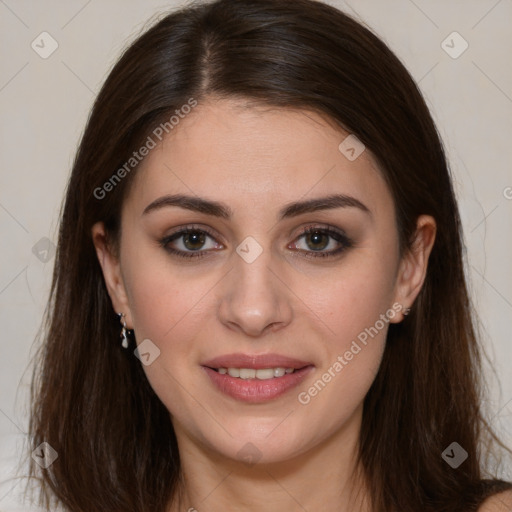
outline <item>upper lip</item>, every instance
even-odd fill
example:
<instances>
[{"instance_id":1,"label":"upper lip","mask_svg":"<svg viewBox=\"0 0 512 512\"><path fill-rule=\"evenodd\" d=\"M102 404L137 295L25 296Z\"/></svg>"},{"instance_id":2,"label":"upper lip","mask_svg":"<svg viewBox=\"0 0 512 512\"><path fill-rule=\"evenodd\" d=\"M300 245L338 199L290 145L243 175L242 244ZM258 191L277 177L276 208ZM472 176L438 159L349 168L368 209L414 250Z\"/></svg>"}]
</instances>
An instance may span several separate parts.
<instances>
[{"instance_id":1,"label":"upper lip","mask_svg":"<svg viewBox=\"0 0 512 512\"><path fill-rule=\"evenodd\" d=\"M268 354L254 355L239 353L234 353L216 357L203 363L203 366L217 369L220 368L240 368L257 369L274 368L278 367L299 369L312 364L312 363L277 354Z\"/></svg>"}]
</instances>

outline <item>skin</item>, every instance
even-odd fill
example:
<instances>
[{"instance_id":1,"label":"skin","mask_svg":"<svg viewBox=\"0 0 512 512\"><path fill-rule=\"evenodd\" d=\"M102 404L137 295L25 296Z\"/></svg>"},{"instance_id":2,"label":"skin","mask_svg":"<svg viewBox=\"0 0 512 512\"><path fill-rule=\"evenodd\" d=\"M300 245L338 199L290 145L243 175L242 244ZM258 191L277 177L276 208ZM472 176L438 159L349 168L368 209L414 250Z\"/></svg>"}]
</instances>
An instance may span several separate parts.
<instances>
[{"instance_id":1,"label":"skin","mask_svg":"<svg viewBox=\"0 0 512 512\"><path fill-rule=\"evenodd\" d=\"M512 491L505 491L489 498L485 501L479 509L479 512L510 512L512 509Z\"/></svg>"},{"instance_id":2,"label":"skin","mask_svg":"<svg viewBox=\"0 0 512 512\"><path fill-rule=\"evenodd\" d=\"M307 510L368 510L364 481L354 478L363 400L377 373L385 345L388 322L306 406L298 401L298 393L308 390L347 351L360 332L376 323L395 303L410 308L421 288L435 235L435 221L429 216L418 217L416 241L410 251L400 256L393 199L368 149L351 162L337 148L348 134L316 113L247 105L241 100L210 100L197 106L143 161L123 206L119 259L107 244L103 223L94 225L92 235L114 309L125 314L128 328L133 328L138 343L147 338L159 348L160 356L143 368L153 389L169 410L179 445L183 474L180 502L169 506L169 511L186 510L302 511ZM278 353L310 362L315 368L297 388L274 400L258 404L243 403L221 393L213 386L201 366L207 359L235 352L254 354ZM189 224L212 229L215 236L196 246L207 252L207 257L190 260L173 256L158 243L161 238ZM230 220L169 206L143 214L144 209L158 197L179 192L224 202L234 213ZM277 218L278 211L288 203L325 196L335 193L350 195L368 207L369 213L355 207L322 210L283 220ZM305 253L329 252L341 246L333 237L315 241L301 230L311 224L319 228L330 226L344 231L354 243L333 258L305 257ZM255 239L264 251L250 264L234 250L249 235ZM239 452L249 441L258 449L258 464L247 464ZM192 253L181 237L170 246ZM397 313L389 322L403 322L403 313Z\"/></svg>"}]
</instances>

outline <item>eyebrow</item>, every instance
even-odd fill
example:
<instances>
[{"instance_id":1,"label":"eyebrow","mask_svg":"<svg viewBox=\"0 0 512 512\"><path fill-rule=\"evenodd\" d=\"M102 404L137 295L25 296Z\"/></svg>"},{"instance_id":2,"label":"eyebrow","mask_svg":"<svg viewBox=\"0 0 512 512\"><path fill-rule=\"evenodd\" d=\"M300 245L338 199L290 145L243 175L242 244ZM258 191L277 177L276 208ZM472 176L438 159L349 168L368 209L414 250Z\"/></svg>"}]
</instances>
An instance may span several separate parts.
<instances>
[{"instance_id":1,"label":"eyebrow","mask_svg":"<svg viewBox=\"0 0 512 512\"><path fill-rule=\"evenodd\" d=\"M155 200L145 208L142 215L144 215L162 208L176 206L185 209L229 220L233 215L232 209L227 205L223 203L194 196L180 194L163 196ZM327 196L308 200L289 203L282 208L279 213L279 220L295 217L305 213L310 213L323 210L352 207L357 208L371 216L371 211L360 201L354 197L342 194L335 194Z\"/></svg>"}]
</instances>

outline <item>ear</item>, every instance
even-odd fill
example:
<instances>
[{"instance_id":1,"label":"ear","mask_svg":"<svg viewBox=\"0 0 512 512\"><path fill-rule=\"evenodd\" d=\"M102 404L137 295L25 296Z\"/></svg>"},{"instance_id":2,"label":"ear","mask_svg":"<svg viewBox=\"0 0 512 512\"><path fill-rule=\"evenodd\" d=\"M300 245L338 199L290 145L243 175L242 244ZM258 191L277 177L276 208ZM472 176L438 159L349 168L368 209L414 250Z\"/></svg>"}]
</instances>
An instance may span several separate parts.
<instances>
[{"instance_id":1,"label":"ear","mask_svg":"<svg viewBox=\"0 0 512 512\"><path fill-rule=\"evenodd\" d=\"M429 257L435 240L436 232L436 223L433 217L426 215L422 215L418 217L416 230L414 236L411 246L403 256L400 262L395 291L395 302L401 304L404 309L412 307L414 302L422 287L426 276ZM400 322L404 317L396 316L394 322Z\"/></svg>"},{"instance_id":2,"label":"ear","mask_svg":"<svg viewBox=\"0 0 512 512\"><path fill-rule=\"evenodd\" d=\"M106 230L103 222L97 222L92 228L91 233L96 252L103 274L105 282L114 310L118 313L124 313L125 319L128 329L133 329L133 324L124 282L121 271L121 267L119 258L114 252L109 242Z\"/></svg>"}]
</instances>

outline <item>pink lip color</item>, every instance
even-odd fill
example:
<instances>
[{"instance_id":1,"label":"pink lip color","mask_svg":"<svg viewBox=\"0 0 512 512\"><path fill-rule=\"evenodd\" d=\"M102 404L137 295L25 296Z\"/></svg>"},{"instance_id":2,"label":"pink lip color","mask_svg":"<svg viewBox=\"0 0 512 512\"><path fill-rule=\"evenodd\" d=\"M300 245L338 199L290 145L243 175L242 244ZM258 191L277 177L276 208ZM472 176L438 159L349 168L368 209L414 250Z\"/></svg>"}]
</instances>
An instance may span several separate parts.
<instances>
[{"instance_id":1,"label":"pink lip color","mask_svg":"<svg viewBox=\"0 0 512 512\"><path fill-rule=\"evenodd\" d=\"M250 356L242 354L232 354L228 356L222 356L209 361L202 366L208 376L220 391L238 400L250 403L261 403L277 398L298 385L314 368L312 364L287 357L270 354L259 356ZM281 377L264 380L256 379L243 379L231 377L227 374L221 374L211 368L250 368L259 369L280 367L287 368L297 368L294 372Z\"/></svg>"}]
</instances>

